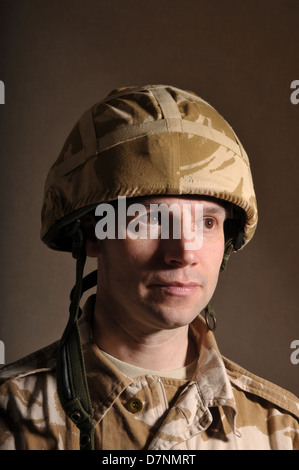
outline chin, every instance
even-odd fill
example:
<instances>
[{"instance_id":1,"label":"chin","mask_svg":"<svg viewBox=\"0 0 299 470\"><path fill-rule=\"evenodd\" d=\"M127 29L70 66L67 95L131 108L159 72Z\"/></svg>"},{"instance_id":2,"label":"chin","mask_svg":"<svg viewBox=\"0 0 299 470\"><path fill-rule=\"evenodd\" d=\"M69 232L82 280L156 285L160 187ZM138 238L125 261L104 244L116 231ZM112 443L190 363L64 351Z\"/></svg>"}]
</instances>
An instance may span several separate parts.
<instances>
[{"instance_id":1,"label":"chin","mask_svg":"<svg viewBox=\"0 0 299 470\"><path fill-rule=\"evenodd\" d=\"M200 309L181 309L178 307L174 308L162 308L155 312L155 319L163 325L164 329L170 329L179 328L190 324L197 317L200 312Z\"/></svg>"}]
</instances>

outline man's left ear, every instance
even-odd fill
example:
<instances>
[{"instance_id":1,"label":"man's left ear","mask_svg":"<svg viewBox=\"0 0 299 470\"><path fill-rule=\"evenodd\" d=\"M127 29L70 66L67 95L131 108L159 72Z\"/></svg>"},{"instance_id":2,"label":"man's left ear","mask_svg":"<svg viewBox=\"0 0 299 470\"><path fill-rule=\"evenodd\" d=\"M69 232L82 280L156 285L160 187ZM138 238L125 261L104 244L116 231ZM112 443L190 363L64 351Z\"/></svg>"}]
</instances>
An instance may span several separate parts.
<instances>
[{"instance_id":1,"label":"man's left ear","mask_svg":"<svg viewBox=\"0 0 299 470\"><path fill-rule=\"evenodd\" d=\"M85 233L86 245L86 254L88 257L92 257L94 258L99 256L100 252L100 244L98 238L96 237L95 230L96 221L93 215L87 214L88 215L84 215L81 219L81 222L84 228Z\"/></svg>"}]
</instances>

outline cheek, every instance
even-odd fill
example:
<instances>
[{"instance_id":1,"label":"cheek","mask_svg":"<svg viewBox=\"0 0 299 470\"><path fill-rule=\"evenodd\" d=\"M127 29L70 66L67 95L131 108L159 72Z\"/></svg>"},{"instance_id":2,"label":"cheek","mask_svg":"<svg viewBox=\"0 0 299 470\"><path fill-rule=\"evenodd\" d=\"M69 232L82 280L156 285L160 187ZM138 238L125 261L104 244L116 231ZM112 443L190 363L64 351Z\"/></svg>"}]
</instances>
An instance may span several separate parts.
<instances>
[{"instance_id":1,"label":"cheek","mask_svg":"<svg viewBox=\"0 0 299 470\"><path fill-rule=\"evenodd\" d=\"M213 243L209 246L207 248L205 256L205 262L208 273L209 273L210 281L214 280L217 282L224 253L224 237L223 240L221 238L218 243Z\"/></svg>"},{"instance_id":2,"label":"cheek","mask_svg":"<svg viewBox=\"0 0 299 470\"><path fill-rule=\"evenodd\" d=\"M135 269L140 269L147 268L153 259L157 250L159 246L159 240L153 240L147 239L145 240L141 239L133 240L129 239L124 240L123 251L123 255L129 264Z\"/></svg>"},{"instance_id":3,"label":"cheek","mask_svg":"<svg viewBox=\"0 0 299 470\"><path fill-rule=\"evenodd\" d=\"M114 285L123 278L125 277L123 273L127 265L127 261L124 255L124 249L123 245L122 240L106 239L101 241L101 250L100 255L98 258L98 274L100 285L104 285L107 287Z\"/></svg>"},{"instance_id":4,"label":"cheek","mask_svg":"<svg viewBox=\"0 0 299 470\"><path fill-rule=\"evenodd\" d=\"M152 243L149 243L149 240L133 240L128 238L123 240L103 240L101 254L99 259L99 263L102 273L107 277L113 277L118 280L124 282L126 285L131 283L142 271L148 267L152 258L155 248Z\"/></svg>"},{"instance_id":5,"label":"cheek","mask_svg":"<svg viewBox=\"0 0 299 470\"><path fill-rule=\"evenodd\" d=\"M221 242L218 247L215 250L215 263L218 267L218 272L219 272L221 264L222 264L224 253L224 239L222 244Z\"/></svg>"}]
</instances>

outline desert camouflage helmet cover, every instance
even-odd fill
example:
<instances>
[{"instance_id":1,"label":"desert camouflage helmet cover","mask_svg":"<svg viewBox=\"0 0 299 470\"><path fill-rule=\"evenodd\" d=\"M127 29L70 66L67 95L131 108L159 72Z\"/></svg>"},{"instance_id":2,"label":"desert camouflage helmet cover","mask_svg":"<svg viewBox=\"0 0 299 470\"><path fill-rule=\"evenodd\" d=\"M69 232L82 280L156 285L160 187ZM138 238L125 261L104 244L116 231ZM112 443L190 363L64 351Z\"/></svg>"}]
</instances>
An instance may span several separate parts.
<instances>
[{"instance_id":1,"label":"desert camouflage helmet cover","mask_svg":"<svg viewBox=\"0 0 299 470\"><path fill-rule=\"evenodd\" d=\"M245 236L244 245L253 237L257 222L257 206L248 158L234 131L214 108L194 93L165 85L150 85L141 87L129 87L116 90L85 112L70 134L57 160L50 170L46 182L43 208L41 237L44 242L53 248L67 251L71 249L72 224L83 214L94 208L100 203L115 200L120 196L132 197L156 195L203 195L216 197L230 202L242 208L246 213Z\"/></svg>"}]
</instances>

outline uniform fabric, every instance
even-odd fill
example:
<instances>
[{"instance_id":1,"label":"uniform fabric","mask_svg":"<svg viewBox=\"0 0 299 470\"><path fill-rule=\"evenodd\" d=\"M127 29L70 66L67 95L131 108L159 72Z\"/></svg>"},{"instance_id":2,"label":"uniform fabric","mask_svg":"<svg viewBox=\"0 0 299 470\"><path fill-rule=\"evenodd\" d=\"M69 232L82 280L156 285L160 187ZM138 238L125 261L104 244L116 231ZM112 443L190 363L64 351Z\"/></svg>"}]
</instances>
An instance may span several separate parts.
<instances>
[{"instance_id":1,"label":"uniform fabric","mask_svg":"<svg viewBox=\"0 0 299 470\"><path fill-rule=\"evenodd\" d=\"M91 296L88 300L80 320L80 331L95 426L95 448L106 450L135 450L139 449L158 450L199 450L203 449L276 450L299 449L299 401L294 395L248 372L220 355L213 333L208 330L202 317L198 316L190 326L190 332L198 347L198 359L192 379L164 377L149 371L144 375L132 374L133 378L123 374L119 369L92 341L90 321L93 312L95 297ZM55 343L11 365L4 366L1 370L0 403L0 449L28 449L32 450L79 449L79 432L75 425L66 415L59 401L56 382L56 354L58 343Z\"/></svg>"}]
</instances>

